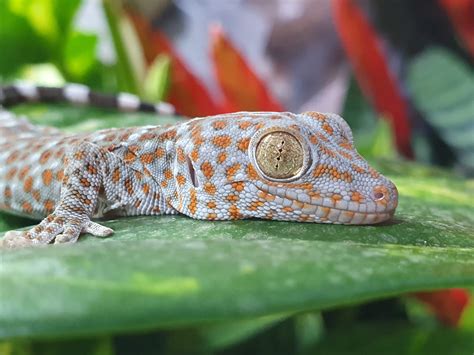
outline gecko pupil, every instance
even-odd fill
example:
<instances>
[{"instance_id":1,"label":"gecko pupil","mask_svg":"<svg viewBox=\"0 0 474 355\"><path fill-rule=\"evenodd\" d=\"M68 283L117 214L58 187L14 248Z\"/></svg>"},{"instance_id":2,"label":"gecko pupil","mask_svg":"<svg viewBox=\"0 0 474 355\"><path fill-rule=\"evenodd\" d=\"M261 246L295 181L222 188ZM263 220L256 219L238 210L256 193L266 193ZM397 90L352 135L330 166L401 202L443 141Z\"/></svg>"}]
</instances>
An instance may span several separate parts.
<instances>
[{"instance_id":1,"label":"gecko pupil","mask_svg":"<svg viewBox=\"0 0 474 355\"><path fill-rule=\"evenodd\" d=\"M293 135L287 132L279 131L275 131L267 134L262 137L257 146L255 155L256 161L260 169L265 176L272 179L286 179L291 178L297 175L303 167L304 161L304 153L303 148L299 140Z\"/></svg>"}]
</instances>

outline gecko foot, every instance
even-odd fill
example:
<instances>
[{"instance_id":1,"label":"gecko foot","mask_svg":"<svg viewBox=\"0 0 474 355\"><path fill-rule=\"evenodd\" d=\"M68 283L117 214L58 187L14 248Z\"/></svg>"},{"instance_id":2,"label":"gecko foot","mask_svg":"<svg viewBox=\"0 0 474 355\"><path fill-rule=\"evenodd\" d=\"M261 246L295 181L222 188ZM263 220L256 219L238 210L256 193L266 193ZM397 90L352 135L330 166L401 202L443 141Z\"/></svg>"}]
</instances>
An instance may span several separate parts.
<instances>
[{"instance_id":1,"label":"gecko foot","mask_svg":"<svg viewBox=\"0 0 474 355\"><path fill-rule=\"evenodd\" d=\"M87 218L74 218L57 216L53 213L36 226L27 231L10 231L5 234L4 238L0 242L0 248L19 248L29 246L35 246L44 245L50 243L54 240L54 244L67 243L75 243L81 233L88 233L98 237L104 237L112 235L114 230L91 221Z\"/></svg>"}]
</instances>

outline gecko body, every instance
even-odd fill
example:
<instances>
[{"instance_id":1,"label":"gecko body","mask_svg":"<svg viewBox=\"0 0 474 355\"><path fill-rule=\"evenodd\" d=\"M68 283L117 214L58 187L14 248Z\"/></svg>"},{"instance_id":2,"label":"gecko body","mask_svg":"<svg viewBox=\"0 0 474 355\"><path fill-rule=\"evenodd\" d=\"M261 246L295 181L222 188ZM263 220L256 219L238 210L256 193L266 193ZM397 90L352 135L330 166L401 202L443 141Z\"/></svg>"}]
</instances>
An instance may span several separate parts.
<instances>
[{"instance_id":1,"label":"gecko body","mask_svg":"<svg viewBox=\"0 0 474 355\"><path fill-rule=\"evenodd\" d=\"M27 232L8 232L3 243L7 246L75 242L81 233L104 236L112 234L112 230L93 221L95 217L174 214L181 213L196 219L211 220L230 220L248 218L308 222L347 224L372 224L387 220L394 214L398 201L398 193L394 184L370 167L354 148L351 129L339 115L313 112L298 114L283 112L241 112L193 119L168 127L154 126L108 129L90 133L66 134L56 129L36 126L6 110L0 112L0 210L43 220ZM0 104L7 106L24 101L65 101L111 107L129 111L143 110L170 113L173 109L165 104L149 105L128 94L115 97L99 96L82 86L70 85L59 90L23 85L1 89Z\"/></svg>"}]
</instances>

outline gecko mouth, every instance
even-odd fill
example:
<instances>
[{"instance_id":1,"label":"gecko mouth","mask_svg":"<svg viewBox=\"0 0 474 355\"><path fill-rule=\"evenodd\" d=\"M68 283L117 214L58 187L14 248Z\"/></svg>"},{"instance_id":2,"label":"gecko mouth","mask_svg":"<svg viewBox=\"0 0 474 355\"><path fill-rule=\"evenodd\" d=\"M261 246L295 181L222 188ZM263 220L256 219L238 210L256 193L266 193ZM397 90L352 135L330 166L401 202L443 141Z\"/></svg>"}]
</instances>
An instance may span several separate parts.
<instances>
[{"instance_id":1,"label":"gecko mouth","mask_svg":"<svg viewBox=\"0 0 474 355\"><path fill-rule=\"evenodd\" d=\"M256 186L263 193L261 196L268 202L281 207L281 212L274 216L274 219L289 220L294 220L297 215L299 220L310 222L341 224L348 224L363 225L380 223L390 219L395 212L395 208L387 208L387 206L370 201L363 203L350 202L343 200L334 201L333 199L325 197L309 197L309 195L303 192L290 191L282 188L278 188L261 183Z\"/></svg>"}]
</instances>

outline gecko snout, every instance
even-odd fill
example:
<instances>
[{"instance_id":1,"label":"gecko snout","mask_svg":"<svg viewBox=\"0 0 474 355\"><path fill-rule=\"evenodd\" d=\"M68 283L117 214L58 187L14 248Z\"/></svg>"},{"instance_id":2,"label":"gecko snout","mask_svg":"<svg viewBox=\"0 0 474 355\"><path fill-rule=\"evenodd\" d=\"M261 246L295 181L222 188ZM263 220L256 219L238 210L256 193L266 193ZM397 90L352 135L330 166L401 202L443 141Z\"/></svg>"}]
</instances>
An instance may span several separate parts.
<instances>
[{"instance_id":1,"label":"gecko snout","mask_svg":"<svg viewBox=\"0 0 474 355\"><path fill-rule=\"evenodd\" d=\"M390 211L394 211L398 204L398 192L396 187L391 181L387 180L384 184L380 184L375 186L372 191L372 196L373 201L377 203L378 205L382 205L386 207L386 210Z\"/></svg>"}]
</instances>

